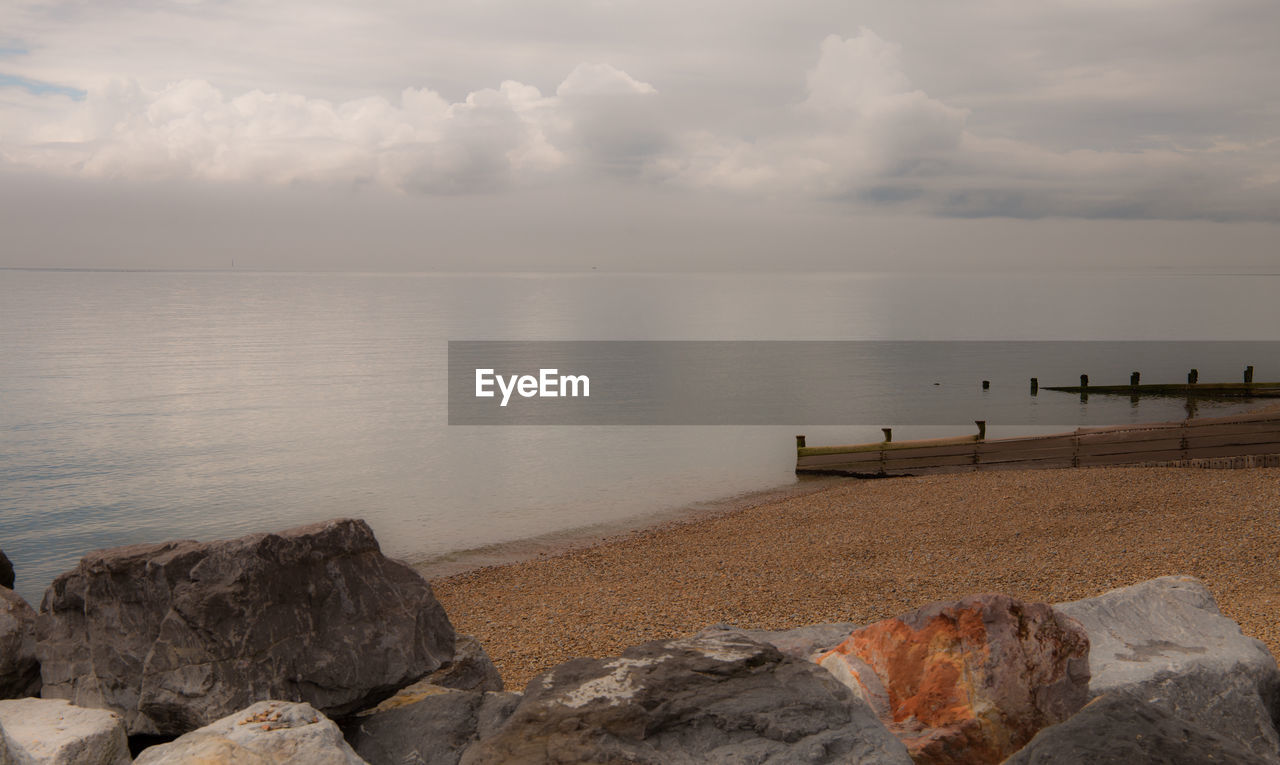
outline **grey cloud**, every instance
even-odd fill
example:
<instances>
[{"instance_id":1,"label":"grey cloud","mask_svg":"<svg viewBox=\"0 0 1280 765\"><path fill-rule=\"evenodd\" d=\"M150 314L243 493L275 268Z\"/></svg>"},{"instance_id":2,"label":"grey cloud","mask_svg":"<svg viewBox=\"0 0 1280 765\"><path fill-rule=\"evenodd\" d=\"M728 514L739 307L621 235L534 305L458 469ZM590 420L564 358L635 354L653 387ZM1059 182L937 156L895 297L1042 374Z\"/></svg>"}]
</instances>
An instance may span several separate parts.
<instances>
[{"instance_id":1,"label":"grey cloud","mask_svg":"<svg viewBox=\"0 0 1280 765\"><path fill-rule=\"evenodd\" d=\"M1278 220L1280 163L1275 125L1280 117L1280 61L1272 38L1280 23L1280 6L1269 0L1077 0L886 3L818 1L748 5L718 0L697 7L667 2L427 4L412 2L132 2L17 2L0 9L0 26L13 36L4 65L20 77L86 89L84 105L0 87L0 157L11 166L116 178L392 187L423 194L497 194L506 189L623 182L642 193L700 193L738 200L795 194L813 203L951 217Z\"/></svg>"}]
</instances>

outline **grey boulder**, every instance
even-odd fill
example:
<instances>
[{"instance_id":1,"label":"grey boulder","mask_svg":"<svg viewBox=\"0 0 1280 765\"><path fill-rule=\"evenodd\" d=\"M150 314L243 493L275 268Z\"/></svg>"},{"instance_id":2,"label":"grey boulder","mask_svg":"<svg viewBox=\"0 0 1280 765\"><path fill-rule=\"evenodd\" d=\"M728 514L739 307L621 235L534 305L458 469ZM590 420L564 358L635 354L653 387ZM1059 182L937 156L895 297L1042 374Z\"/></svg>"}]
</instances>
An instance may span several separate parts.
<instances>
[{"instance_id":1,"label":"grey boulder","mask_svg":"<svg viewBox=\"0 0 1280 765\"><path fill-rule=\"evenodd\" d=\"M736 631L753 639L772 645L785 655L806 660L811 659L834 648L848 638L850 634L861 626L857 623L848 622L811 625L784 630L738 629L728 625L718 624L705 628L700 635L713 635L719 632Z\"/></svg>"},{"instance_id":2,"label":"grey boulder","mask_svg":"<svg viewBox=\"0 0 1280 765\"><path fill-rule=\"evenodd\" d=\"M483 647L472 635L458 635L455 642L454 654L450 661L421 680L422 683L461 690L486 691L504 691L504 685L501 675Z\"/></svg>"},{"instance_id":3,"label":"grey boulder","mask_svg":"<svg viewBox=\"0 0 1280 765\"><path fill-rule=\"evenodd\" d=\"M1270 765L1275 759L1262 756L1240 743L1201 726L1175 717L1166 708L1126 694L1108 694L1092 701L1067 721L1041 730L1027 745L1005 761L1004 765L1202 765L1210 763L1229 763L1233 765Z\"/></svg>"},{"instance_id":4,"label":"grey boulder","mask_svg":"<svg viewBox=\"0 0 1280 765\"><path fill-rule=\"evenodd\" d=\"M11 562L1 549L0 552L0 588L9 589L13 589L15 582L15 573Z\"/></svg>"},{"instance_id":5,"label":"grey boulder","mask_svg":"<svg viewBox=\"0 0 1280 765\"><path fill-rule=\"evenodd\" d=\"M372 765L456 765L465 750L481 737L490 735L509 717L521 699L518 693L462 691L416 683L373 709L359 714L344 726L347 738L358 754Z\"/></svg>"},{"instance_id":6,"label":"grey boulder","mask_svg":"<svg viewBox=\"0 0 1280 765\"><path fill-rule=\"evenodd\" d=\"M1090 697L1119 692L1151 703L1176 718L1236 741L1269 762L1275 762L1280 745L1272 716L1280 689L1280 668L1263 643L1244 635L1236 623L1221 614L1210 592L1197 578L1171 575L1108 592L1099 596L1054 606L1083 625L1090 639Z\"/></svg>"},{"instance_id":7,"label":"grey boulder","mask_svg":"<svg viewBox=\"0 0 1280 765\"><path fill-rule=\"evenodd\" d=\"M36 653L36 613L16 592L9 589L0 588L0 699L19 698L39 695L41 687L40 668Z\"/></svg>"},{"instance_id":8,"label":"grey boulder","mask_svg":"<svg viewBox=\"0 0 1280 765\"><path fill-rule=\"evenodd\" d=\"M182 736L169 743L150 747L144 750L135 761L135 765L188 765L193 762L207 765L360 765L364 762L345 741L338 727L308 704L270 700L258 703Z\"/></svg>"},{"instance_id":9,"label":"grey boulder","mask_svg":"<svg viewBox=\"0 0 1280 765\"><path fill-rule=\"evenodd\" d=\"M121 712L130 734L182 734L265 699L305 701L326 714L340 717L371 705L438 668L454 654L454 630L428 583L408 566L383 556L371 530L362 520L334 520L281 532L206 543L183 541L116 548L87 554L75 569L59 576L46 592L40 612L38 652L44 682L43 695Z\"/></svg>"},{"instance_id":10,"label":"grey boulder","mask_svg":"<svg viewBox=\"0 0 1280 765\"><path fill-rule=\"evenodd\" d=\"M14 765L126 765L131 761L124 727L118 715L105 710L75 707L64 700L26 698L0 701L0 728L6 741L9 760Z\"/></svg>"},{"instance_id":11,"label":"grey boulder","mask_svg":"<svg viewBox=\"0 0 1280 765\"><path fill-rule=\"evenodd\" d=\"M889 733L865 704L824 670L809 662L785 656L775 647L732 631L683 639L645 643L609 659L577 659L561 664L533 679L511 717L494 734L486 736L464 753L461 763L621 762L681 765L687 763L867 763L905 765L911 762L904 746Z\"/></svg>"}]
</instances>

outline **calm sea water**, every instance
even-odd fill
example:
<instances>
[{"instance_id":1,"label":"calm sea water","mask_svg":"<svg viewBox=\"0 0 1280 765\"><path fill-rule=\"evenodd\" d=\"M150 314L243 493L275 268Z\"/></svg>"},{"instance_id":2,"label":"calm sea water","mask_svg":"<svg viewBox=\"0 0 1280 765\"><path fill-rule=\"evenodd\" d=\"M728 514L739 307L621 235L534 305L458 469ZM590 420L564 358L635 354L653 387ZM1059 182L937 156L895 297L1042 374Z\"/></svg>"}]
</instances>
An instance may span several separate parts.
<instances>
[{"instance_id":1,"label":"calm sea water","mask_svg":"<svg viewBox=\"0 0 1280 765\"><path fill-rule=\"evenodd\" d=\"M1259 380L1280 379L1280 358L1249 358L1250 349L1226 341L1280 340L1276 276L1080 275L434 275L0 271L0 546L16 564L20 593L36 603L48 582L91 548L174 538L220 538L345 515L367 518L388 553L415 560L552 533L631 521L694 503L794 482L794 432L806 432L812 444L878 440L881 421L859 427L449 427L446 408L446 341L495 339L718 340L1212 340L1218 350L1172 342L1137 362L1120 344L1101 344L1089 370L1055 368L1051 358L1011 360L987 345L972 345L977 356L933 372L938 390L974 391L976 369L993 382L989 396L1029 407L1020 427L989 426L990 436L1050 431L1088 424L1171 419L1185 415L1178 401L1075 400L1027 397L1027 377L1039 372L1042 384L1072 384L1078 371L1089 371L1095 383L1126 381L1130 368L1142 369L1145 381L1178 381L1195 365L1204 380L1238 380L1243 363L1253 363ZM951 434L957 428L895 428L896 438Z\"/></svg>"}]
</instances>

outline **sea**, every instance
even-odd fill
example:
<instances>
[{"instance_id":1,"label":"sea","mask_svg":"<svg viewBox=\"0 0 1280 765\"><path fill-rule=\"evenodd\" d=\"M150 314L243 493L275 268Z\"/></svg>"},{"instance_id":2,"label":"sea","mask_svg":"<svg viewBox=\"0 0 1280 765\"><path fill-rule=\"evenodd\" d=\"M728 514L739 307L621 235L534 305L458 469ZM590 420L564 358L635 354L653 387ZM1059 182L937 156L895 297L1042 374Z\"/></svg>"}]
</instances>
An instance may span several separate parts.
<instances>
[{"instance_id":1,"label":"sea","mask_svg":"<svg viewBox=\"0 0 1280 765\"><path fill-rule=\"evenodd\" d=\"M1237 412L1249 402L1202 402L1190 413L1184 400L1028 393L1030 376L1043 385L1071 385L1086 371L1094 384L1127 383L1129 371L1141 369L1144 382L1181 382L1196 367L1202 381L1238 381L1247 363L1259 381L1279 379L1280 275L1196 273L660 274L437 274L0 270L0 547L15 564L18 592L35 605L52 579L94 548L181 538L220 539L338 517L365 518L388 554L439 570L492 560L533 540L586 539L797 485L794 436L804 432L810 445L880 441L881 427L895 426L894 439L969 434L973 425L884 422L875 413L906 397L941 397L965 417L992 403L988 437ZM887 340L924 350L944 341L958 352L912 366L912 379L886 386L895 369L870 369L847 380L850 391L872 391L865 424L450 426L447 407L448 342L463 340Z\"/></svg>"}]
</instances>

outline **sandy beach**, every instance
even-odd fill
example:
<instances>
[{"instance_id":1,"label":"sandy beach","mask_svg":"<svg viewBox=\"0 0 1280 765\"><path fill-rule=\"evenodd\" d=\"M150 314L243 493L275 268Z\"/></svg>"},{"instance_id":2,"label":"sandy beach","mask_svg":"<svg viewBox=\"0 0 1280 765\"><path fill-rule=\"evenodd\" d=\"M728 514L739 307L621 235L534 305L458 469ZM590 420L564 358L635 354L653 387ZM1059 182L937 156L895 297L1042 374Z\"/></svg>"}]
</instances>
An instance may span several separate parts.
<instances>
[{"instance_id":1,"label":"sandy beach","mask_svg":"<svg viewBox=\"0 0 1280 765\"><path fill-rule=\"evenodd\" d=\"M608 656L633 643L688 634L715 622L774 629L831 621L872 622L932 602L990 590L1047 602L1075 599L1165 574L1189 574L1203 579L1214 593L1223 612L1280 656L1280 469L1096 468L978 473L835 482L828 488L622 535L591 546L435 579L433 587L459 631L476 635L498 665L509 688L520 689L538 672L575 656Z\"/></svg>"}]
</instances>

